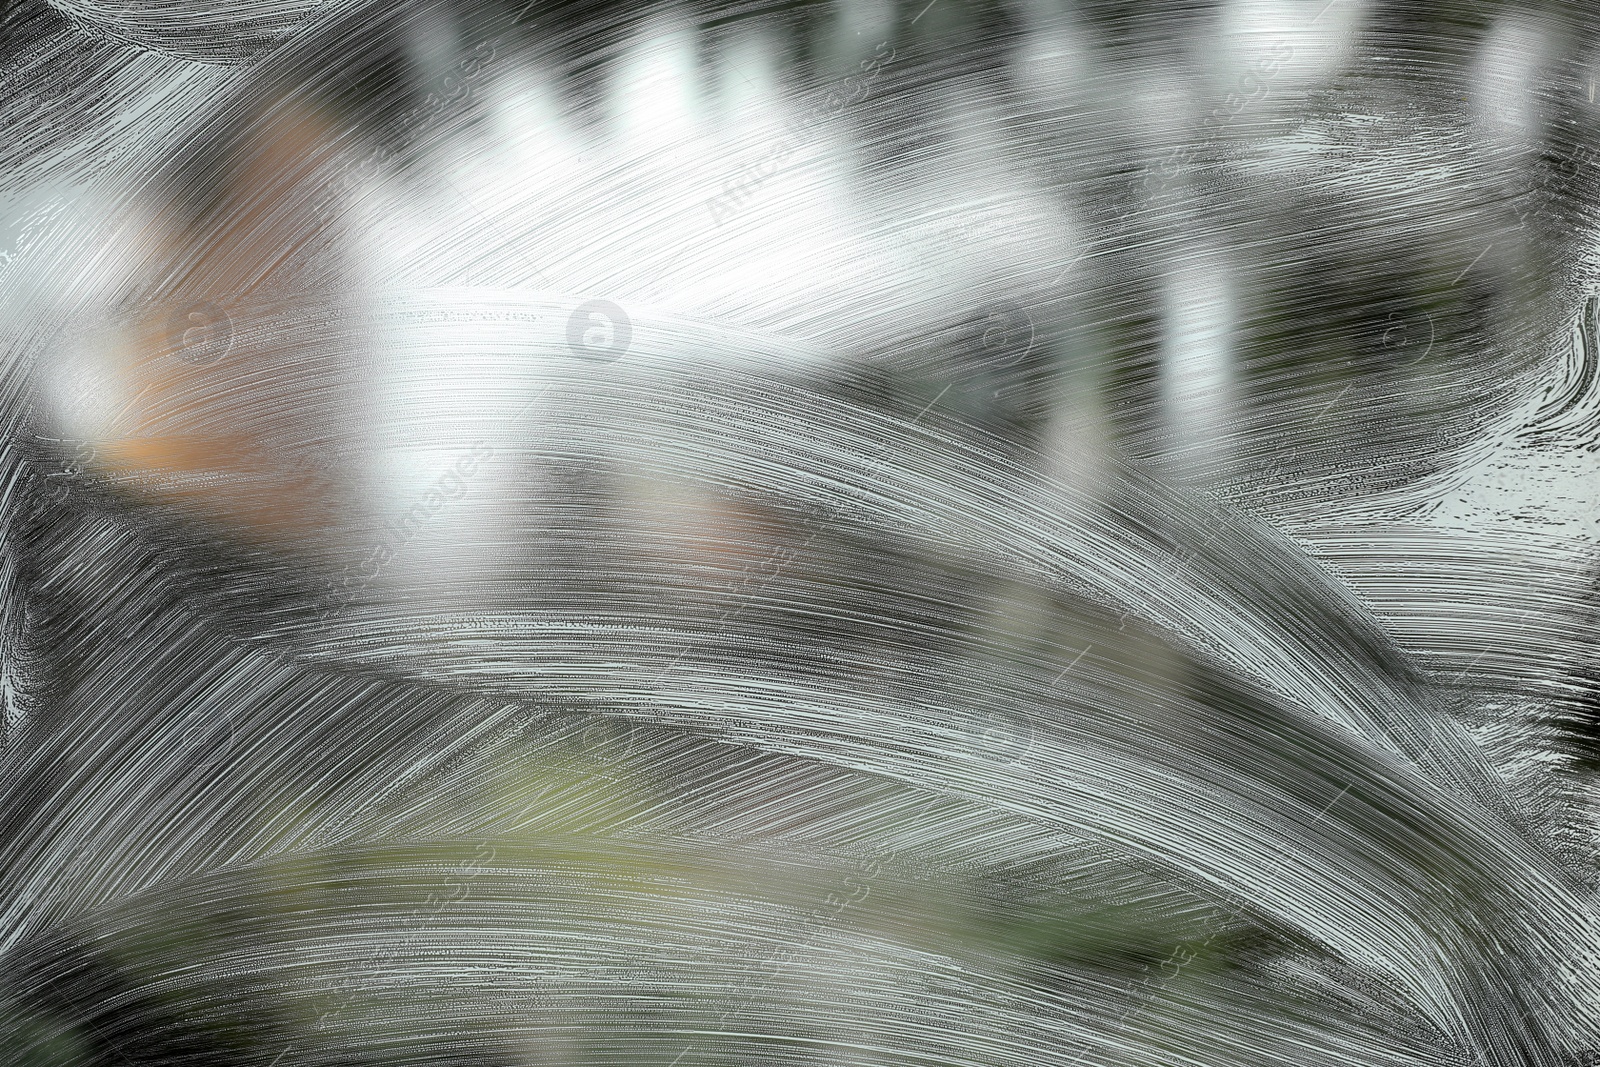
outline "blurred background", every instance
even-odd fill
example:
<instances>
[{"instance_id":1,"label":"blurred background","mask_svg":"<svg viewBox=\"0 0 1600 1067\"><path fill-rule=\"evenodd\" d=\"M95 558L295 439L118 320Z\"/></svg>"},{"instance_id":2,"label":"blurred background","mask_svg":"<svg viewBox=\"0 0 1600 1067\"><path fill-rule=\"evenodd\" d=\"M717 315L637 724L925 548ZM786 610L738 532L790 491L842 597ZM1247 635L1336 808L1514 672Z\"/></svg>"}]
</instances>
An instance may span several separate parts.
<instances>
[{"instance_id":1,"label":"blurred background","mask_svg":"<svg viewBox=\"0 0 1600 1067\"><path fill-rule=\"evenodd\" d=\"M1600 13L1578 4L1268 0L868 0L730 4L9 0L0 19L0 682L1 1060L23 1064L1493 1064L1589 1064L1596 1055L1596 579Z\"/></svg>"}]
</instances>

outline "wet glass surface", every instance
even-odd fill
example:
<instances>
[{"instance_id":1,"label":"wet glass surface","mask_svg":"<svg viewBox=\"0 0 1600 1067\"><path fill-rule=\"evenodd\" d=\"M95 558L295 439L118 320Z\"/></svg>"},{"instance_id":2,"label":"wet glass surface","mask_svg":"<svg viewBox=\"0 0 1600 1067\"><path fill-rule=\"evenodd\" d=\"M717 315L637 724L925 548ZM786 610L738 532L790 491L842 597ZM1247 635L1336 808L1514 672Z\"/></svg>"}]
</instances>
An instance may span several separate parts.
<instances>
[{"instance_id":1,"label":"wet glass surface","mask_svg":"<svg viewBox=\"0 0 1600 1067\"><path fill-rule=\"evenodd\" d=\"M1596 527L1600 462L1596 14L1578 5L1243 0L1197 5L932 0L769 4L14 2L0 16L0 412L0 1019L0 1061L22 1064L1041 1064L1575 1064L1595 1061Z\"/></svg>"}]
</instances>

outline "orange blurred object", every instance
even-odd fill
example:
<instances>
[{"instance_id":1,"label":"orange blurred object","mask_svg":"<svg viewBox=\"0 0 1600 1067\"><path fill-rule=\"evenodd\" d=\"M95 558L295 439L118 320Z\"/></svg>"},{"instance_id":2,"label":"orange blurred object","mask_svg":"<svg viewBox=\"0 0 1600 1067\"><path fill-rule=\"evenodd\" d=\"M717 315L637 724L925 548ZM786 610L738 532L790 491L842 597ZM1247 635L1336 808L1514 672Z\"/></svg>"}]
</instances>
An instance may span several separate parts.
<instances>
[{"instance_id":1,"label":"orange blurred object","mask_svg":"<svg viewBox=\"0 0 1600 1067\"><path fill-rule=\"evenodd\" d=\"M196 510L248 539L274 541L314 536L336 524L341 508L340 476L315 458L317 442L327 439L326 417L340 402L337 354L315 327L320 309L338 310L340 286L329 212L319 210L337 147L337 128L321 108L282 99L227 148L220 194L194 222L161 236L157 294L123 330L116 370L127 402L101 445L103 473L158 500Z\"/></svg>"}]
</instances>

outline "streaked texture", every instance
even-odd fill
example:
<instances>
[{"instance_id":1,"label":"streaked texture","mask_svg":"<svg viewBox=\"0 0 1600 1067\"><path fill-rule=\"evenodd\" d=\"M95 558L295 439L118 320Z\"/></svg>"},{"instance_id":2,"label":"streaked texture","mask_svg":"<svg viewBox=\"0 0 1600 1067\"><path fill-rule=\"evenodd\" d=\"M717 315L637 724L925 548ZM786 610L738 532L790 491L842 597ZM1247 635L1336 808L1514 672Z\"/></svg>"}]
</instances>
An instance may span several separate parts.
<instances>
[{"instance_id":1,"label":"streaked texture","mask_svg":"<svg viewBox=\"0 0 1600 1067\"><path fill-rule=\"evenodd\" d=\"M1597 520L1600 516L1600 13L1578 4L1259 0L853 0L731 4L15 0L0 15L0 430L0 1062L23 1064L926 1065L1552 1065L1599 1063Z\"/></svg>"}]
</instances>

